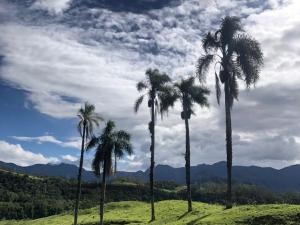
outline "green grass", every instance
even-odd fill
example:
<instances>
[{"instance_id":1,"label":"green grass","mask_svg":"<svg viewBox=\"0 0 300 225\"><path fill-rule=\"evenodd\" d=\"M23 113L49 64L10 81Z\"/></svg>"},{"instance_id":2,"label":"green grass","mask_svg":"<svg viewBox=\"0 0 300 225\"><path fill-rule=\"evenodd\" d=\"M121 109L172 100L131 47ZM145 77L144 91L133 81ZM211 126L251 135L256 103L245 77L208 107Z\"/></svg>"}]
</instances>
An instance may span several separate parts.
<instances>
[{"instance_id":1,"label":"green grass","mask_svg":"<svg viewBox=\"0 0 300 225\"><path fill-rule=\"evenodd\" d=\"M185 213L186 209L186 201L171 200L169 201L163 201L156 203L156 221L149 223L149 204L141 202L118 202L106 204L105 224L116 225L126 224L133 225L144 225L142 224L157 225L163 224L170 225L181 225L185 224L190 225L275 225L295 225L300 224L300 206L292 205L276 205L240 206L225 210L223 206L196 202L193 203L194 211L191 213ZM0 221L0 225L71 225L73 220L72 214L65 213L60 215L33 220L13 221ZM79 218L79 225L97 225L99 217L98 214L98 208L91 208L93 209L81 210Z\"/></svg>"}]
</instances>

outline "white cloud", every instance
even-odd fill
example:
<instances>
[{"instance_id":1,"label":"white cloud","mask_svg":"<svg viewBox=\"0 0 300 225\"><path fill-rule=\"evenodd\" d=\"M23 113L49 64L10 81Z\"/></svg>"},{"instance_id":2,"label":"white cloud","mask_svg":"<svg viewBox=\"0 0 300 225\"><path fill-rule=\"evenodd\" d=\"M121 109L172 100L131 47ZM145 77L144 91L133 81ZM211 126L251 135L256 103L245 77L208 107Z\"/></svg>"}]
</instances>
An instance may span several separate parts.
<instances>
[{"instance_id":1,"label":"white cloud","mask_svg":"<svg viewBox=\"0 0 300 225\"><path fill-rule=\"evenodd\" d=\"M17 144L18 145L8 143L8 142L0 140L0 149L1 161L12 163L14 163L21 166L27 166L35 164L37 164L58 163L59 161L57 158L53 157L46 157L44 156L40 153L37 154L27 150L24 150L21 145Z\"/></svg>"},{"instance_id":2,"label":"white cloud","mask_svg":"<svg viewBox=\"0 0 300 225\"><path fill-rule=\"evenodd\" d=\"M32 8L37 9L41 9L49 11L52 14L61 14L64 10L68 8L72 0L36 0L32 7Z\"/></svg>"},{"instance_id":3,"label":"white cloud","mask_svg":"<svg viewBox=\"0 0 300 225\"><path fill-rule=\"evenodd\" d=\"M201 53L201 40L202 34L215 28L225 14L242 15L246 30L261 43L265 57L265 63L257 89L249 92L241 85L240 101L233 106L233 129L235 137L247 136L247 148L241 146L238 138L234 140L234 152L248 153L247 158L251 163L263 165L255 156L259 154L251 148L263 151L267 147L264 163L278 167L295 162L291 157L282 162L274 160L274 155L283 154L276 146L291 149L294 157L299 158L296 152L299 144L287 141L281 137L299 136L299 117L294 116L298 109L298 99L289 97L294 91L293 87L299 86L300 77L296 75L300 69L300 13L300 2L295 0L242 1L228 0L207 1L185 0L179 5L150 11L146 13L116 12L101 8L87 9L78 7L61 14L60 20L41 18L43 27L30 20L30 13L26 18L31 22L26 24L17 21L1 24L0 48L5 57L5 65L2 69L1 77L21 89L28 91L28 99L39 112L61 119L74 117L81 102L88 100L96 105L97 110L102 116L116 120L119 127L126 129L133 134L135 153L134 160L129 159L128 169L145 168L149 165L149 139L148 126L149 116L147 108L144 104L137 116L133 114L133 103L138 95L135 89L135 83L144 78L144 70L149 67L157 67L175 77L193 73L196 59ZM191 119L192 165L203 162L211 163L225 159L224 115L223 106L218 107L215 100L214 91L212 91L210 110L197 110L197 116ZM158 122L157 131L156 164L162 163L178 166L184 165L184 125L180 118L180 108L178 104L162 122ZM244 164L248 162L242 154L235 154L234 164ZM289 103L283 110L277 101L283 102L286 98ZM214 80L210 76L209 85L213 89ZM52 143L63 144L60 140L52 139ZM278 138L278 142L269 138L271 134ZM282 83L287 87L281 88Z\"/></svg>"},{"instance_id":4,"label":"white cloud","mask_svg":"<svg viewBox=\"0 0 300 225\"><path fill-rule=\"evenodd\" d=\"M79 159L78 158L71 155L64 155L62 156L61 156L63 160L67 161L68 163L68 161L71 162L75 162Z\"/></svg>"},{"instance_id":5,"label":"white cloud","mask_svg":"<svg viewBox=\"0 0 300 225\"><path fill-rule=\"evenodd\" d=\"M63 147L70 147L80 149L81 145L81 138L72 138L67 141L64 142L59 140L52 136L46 135L47 136L32 137L16 136L12 136L13 139L21 141L34 142L39 143L37 144L47 143L51 143L56 144Z\"/></svg>"}]
</instances>

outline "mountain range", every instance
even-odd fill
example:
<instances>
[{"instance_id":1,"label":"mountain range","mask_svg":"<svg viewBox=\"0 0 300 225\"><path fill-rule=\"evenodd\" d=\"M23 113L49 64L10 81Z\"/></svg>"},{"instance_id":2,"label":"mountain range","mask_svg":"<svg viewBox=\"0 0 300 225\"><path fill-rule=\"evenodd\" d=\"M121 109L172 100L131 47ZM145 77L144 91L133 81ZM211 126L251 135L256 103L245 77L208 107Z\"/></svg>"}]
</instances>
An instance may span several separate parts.
<instances>
[{"instance_id":1,"label":"mountain range","mask_svg":"<svg viewBox=\"0 0 300 225\"><path fill-rule=\"evenodd\" d=\"M264 187L277 192L300 191L300 179L297 177L300 176L300 165L294 165L280 169L276 169L268 167L248 166L233 166L233 182L238 183L251 184ZM74 165L62 163L60 164L37 164L30 166L24 167L11 163L0 162L0 168L20 173L24 173L32 175L61 177L69 179L77 177L78 167ZM191 167L191 173L192 183L217 182L226 182L226 162L219 162L211 165L201 164ZM185 167L176 168L166 165L159 165L155 167L155 181L172 181L181 184L185 183ZM144 182L148 182L149 170L144 171L130 172L120 171L115 175L113 179L124 178L132 178ZM83 180L89 182L96 181L97 177L90 171L83 169Z\"/></svg>"}]
</instances>

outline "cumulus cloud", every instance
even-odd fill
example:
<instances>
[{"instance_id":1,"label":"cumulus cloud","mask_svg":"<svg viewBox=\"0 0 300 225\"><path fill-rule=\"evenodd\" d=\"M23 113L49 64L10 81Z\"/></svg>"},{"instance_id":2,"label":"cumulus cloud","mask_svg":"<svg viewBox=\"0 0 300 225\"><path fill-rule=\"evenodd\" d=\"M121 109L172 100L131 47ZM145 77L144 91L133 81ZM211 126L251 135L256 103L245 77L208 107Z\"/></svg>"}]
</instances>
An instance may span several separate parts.
<instances>
[{"instance_id":1,"label":"cumulus cloud","mask_svg":"<svg viewBox=\"0 0 300 225\"><path fill-rule=\"evenodd\" d=\"M12 163L23 166L27 166L35 164L37 164L58 163L59 161L57 158L53 157L46 157L40 153L37 154L27 150L23 149L21 145L17 144L18 145L8 143L8 142L0 140L0 147L1 161Z\"/></svg>"},{"instance_id":2,"label":"cumulus cloud","mask_svg":"<svg viewBox=\"0 0 300 225\"><path fill-rule=\"evenodd\" d=\"M49 11L49 13L54 14L60 14L69 7L70 4L72 0L36 0L32 6L32 8L37 9L41 9Z\"/></svg>"},{"instance_id":3,"label":"cumulus cloud","mask_svg":"<svg viewBox=\"0 0 300 225\"><path fill-rule=\"evenodd\" d=\"M63 154L62 159L68 162L75 162L79 159L78 158L71 155L64 155Z\"/></svg>"},{"instance_id":4,"label":"cumulus cloud","mask_svg":"<svg viewBox=\"0 0 300 225\"><path fill-rule=\"evenodd\" d=\"M80 149L81 145L81 138L72 138L67 141L64 142L59 140L52 136L48 135L45 136L33 137L15 136L12 136L13 139L21 141L31 142L35 142L39 144L46 143L51 143L56 144L62 147L70 147Z\"/></svg>"}]
</instances>

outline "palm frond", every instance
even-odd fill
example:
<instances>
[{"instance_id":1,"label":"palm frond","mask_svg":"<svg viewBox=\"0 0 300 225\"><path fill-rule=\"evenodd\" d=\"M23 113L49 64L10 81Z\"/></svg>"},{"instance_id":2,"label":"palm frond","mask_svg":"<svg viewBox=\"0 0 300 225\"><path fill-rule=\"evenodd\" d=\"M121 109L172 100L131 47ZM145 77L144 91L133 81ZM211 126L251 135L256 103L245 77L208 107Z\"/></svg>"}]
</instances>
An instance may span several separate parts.
<instances>
[{"instance_id":1,"label":"palm frond","mask_svg":"<svg viewBox=\"0 0 300 225\"><path fill-rule=\"evenodd\" d=\"M158 69L148 69L146 72L147 79L151 86L151 89L154 90L158 89L165 84L171 81L170 77L166 74L165 73L161 73Z\"/></svg>"},{"instance_id":2,"label":"palm frond","mask_svg":"<svg viewBox=\"0 0 300 225\"><path fill-rule=\"evenodd\" d=\"M206 74L208 70L210 65L214 60L214 55L208 54L201 56L198 60L196 69L196 73L200 82L203 83L206 81Z\"/></svg>"},{"instance_id":3,"label":"palm frond","mask_svg":"<svg viewBox=\"0 0 300 225\"><path fill-rule=\"evenodd\" d=\"M105 160L106 160L105 164L106 168L106 170L105 168L106 174L104 174L108 177L109 176L113 173L113 169L112 156L111 151L108 156L107 156Z\"/></svg>"},{"instance_id":4,"label":"palm frond","mask_svg":"<svg viewBox=\"0 0 300 225\"><path fill-rule=\"evenodd\" d=\"M80 120L77 126L77 129L81 137L83 136L83 120Z\"/></svg>"},{"instance_id":5,"label":"palm frond","mask_svg":"<svg viewBox=\"0 0 300 225\"><path fill-rule=\"evenodd\" d=\"M123 130L119 130L116 134L116 136L118 139L119 140L123 140L130 141L131 136L130 135L129 133Z\"/></svg>"},{"instance_id":6,"label":"palm frond","mask_svg":"<svg viewBox=\"0 0 300 225\"><path fill-rule=\"evenodd\" d=\"M209 105L207 97L210 93L209 89L205 87L201 86L200 86L195 85L191 87L190 92L191 97L192 101L196 102L196 103L202 107L206 106L207 108Z\"/></svg>"},{"instance_id":7,"label":"palm frond","mask_svg":"<svg viewBox=\"0 0 300 225\"><path fill-rule=\"evenodd\" d=\"M102 134L98 137L93 137L89 143L89 149L96 147L96 151L92 165L93 170L96 175L100 175L101 166L105 172L105 176L110 176L113 171L113 161L112 157L116 156L116 158L122 158L125 153L132 154L132 146L130 140L131 139L130 134L122 130L118 131L114 131L115 127L115 123L113 121L109 120L106 124L105 128L103 129ZM116 166L116 161L115 164Z\"/></svg>"},{"instance_id":8,"label":"palm frond","mask_svg":"<svg viewBox=\"0 0 300 225\"><path fill-rule=\"evenodd\" d=\"M146 83L142 81L141 81L137 83L137 90L140 91L141 91L147 88L148 87Z\"/></svg>"},{"instance_id":9,"label":"palm frond","mask_svg":"<svg viewBox=\"0 0 300 225\"><path fill-rule=\"evenodd\" d=\"M255 40L247 35L239 35L235 40L233 45L233 49L237 56L237 63L240 67L242 70L247 87L248 87L252 84L255 84L259 78L260 67L263 65L263 54L259 43Z\"/></svg>"},{"instance_id":10,"label":"palm frond","mask_svg":"<svg viewBox=\"0 0 300 225\"><path fill-rule=\"evenodd\" d=\"M84 137L88 139L92 137L95 126L99 127L99 121L102 121L103 119L103 118L96 114L95 111L95 106L86 102L84 103L84 107L81 107L78 112L78 116L80 119L80 120L77 126L78 131L82 137L83 133L83 127L85 127L85 131L86 137Z\"/></svg>"},{"instance_id":11,"label":"palm frond","mask_svg":"<svg viewBox=\"0 0 300 225\"><path fill-rule=\"evenodd\" d=\"M210 31L203 39L202 42L202 46L206 53L207 53L211 50L216 50L219 46L218 41L216 39L216 35L212 35Z\"/></svg>"},{"instance_id":12,"label":"palm frond","mask_svg":"<svg viewBox=\"0 0 300 225\"><path fill-rule=\"evenodd\" d=\"M178 97L178 95L175 90L172 86L164 86L164 88L158 93L158 97L160 105L159 104L160 113L163 119L163 115L166 113L168 113L168 109L171 107L173 107L175 102L177 101Z\"/></svg>"},{"instance_id":13,"label":"palm frond","mask_svg":"<svg viewBox=\"0 0 300 225\"><path fill-rule=\"evenodd\" d=\"M219 106L220 104L221 90L219 78L216 72L215 74L215 82L216 82L215 84L216 96L218 104Z\"/></svg>"},{"instance_id":14,"label":"palm frond","mask_svg":"<svg viewBox=\"0 0 300 225\"><path fill-rule=\"evenodd\" d=\"M155 98L154 103L155 104L154 115L155 118L154 118L156 122L158 112L160 112L159 105L157 98Z\"/></svg>"},{"instance_id":15,"label":"palm frond","mask_svg":"<svg viewBox=\"0 0 300 225\"><path fill-rule=\"evenodd\" d=\"M91 149L96 147L97 143L98 145L100 141L98 137L93 136L89 142L88 143L86 148L87 150L91 150Z\"/></svg>"},{"instance_id":16,"label":"palm frond","mask_svg":"<svg viewBox=\"0 0 300 225\"><path fill-rule=\"evenodd\" d=\"M234 100L238 100L239 89L238 86L237 80L235 76L232 76L229 81L230 97L230 107L232 107L234 102Z\"/></svg>"},{"instance_id":17,"label":"palm frond","mask_svg":"<svg viewBox=\"0 0 300 225\"><path fill-rule=\"evenodd\" d=\"M137 113L142 102L143 102L144 96L145 95L140 96L136 101L134 107L134 112Z\"/></svg>"},{"instance_id":18,"label":"palm frond","mask_svg":"<svg viewBox=\"0 0 300 225\"><path fill-rule=\"evenodd\" d=\"M243 31L241 24L240 18L238 17L232 16L234 17L228 16L227 16L222 20L221 25L221 27L220 31L221 35L221 41L223 46L230 45L235 36L238 32Z\"/></svg>"},{"instance_id":19,"label":"palm frond","mask_svg":"<svg viewBox=\"0 0 300 225\"><path fill-rule=\"evenodd\" d=\"M103 146L99 145L96 150L94 158L92 162L92 169L95 175L99 176L101 171L101 168L104 162L104 152L102 151L102 147Z\"/></svg>"}]
</instances>

